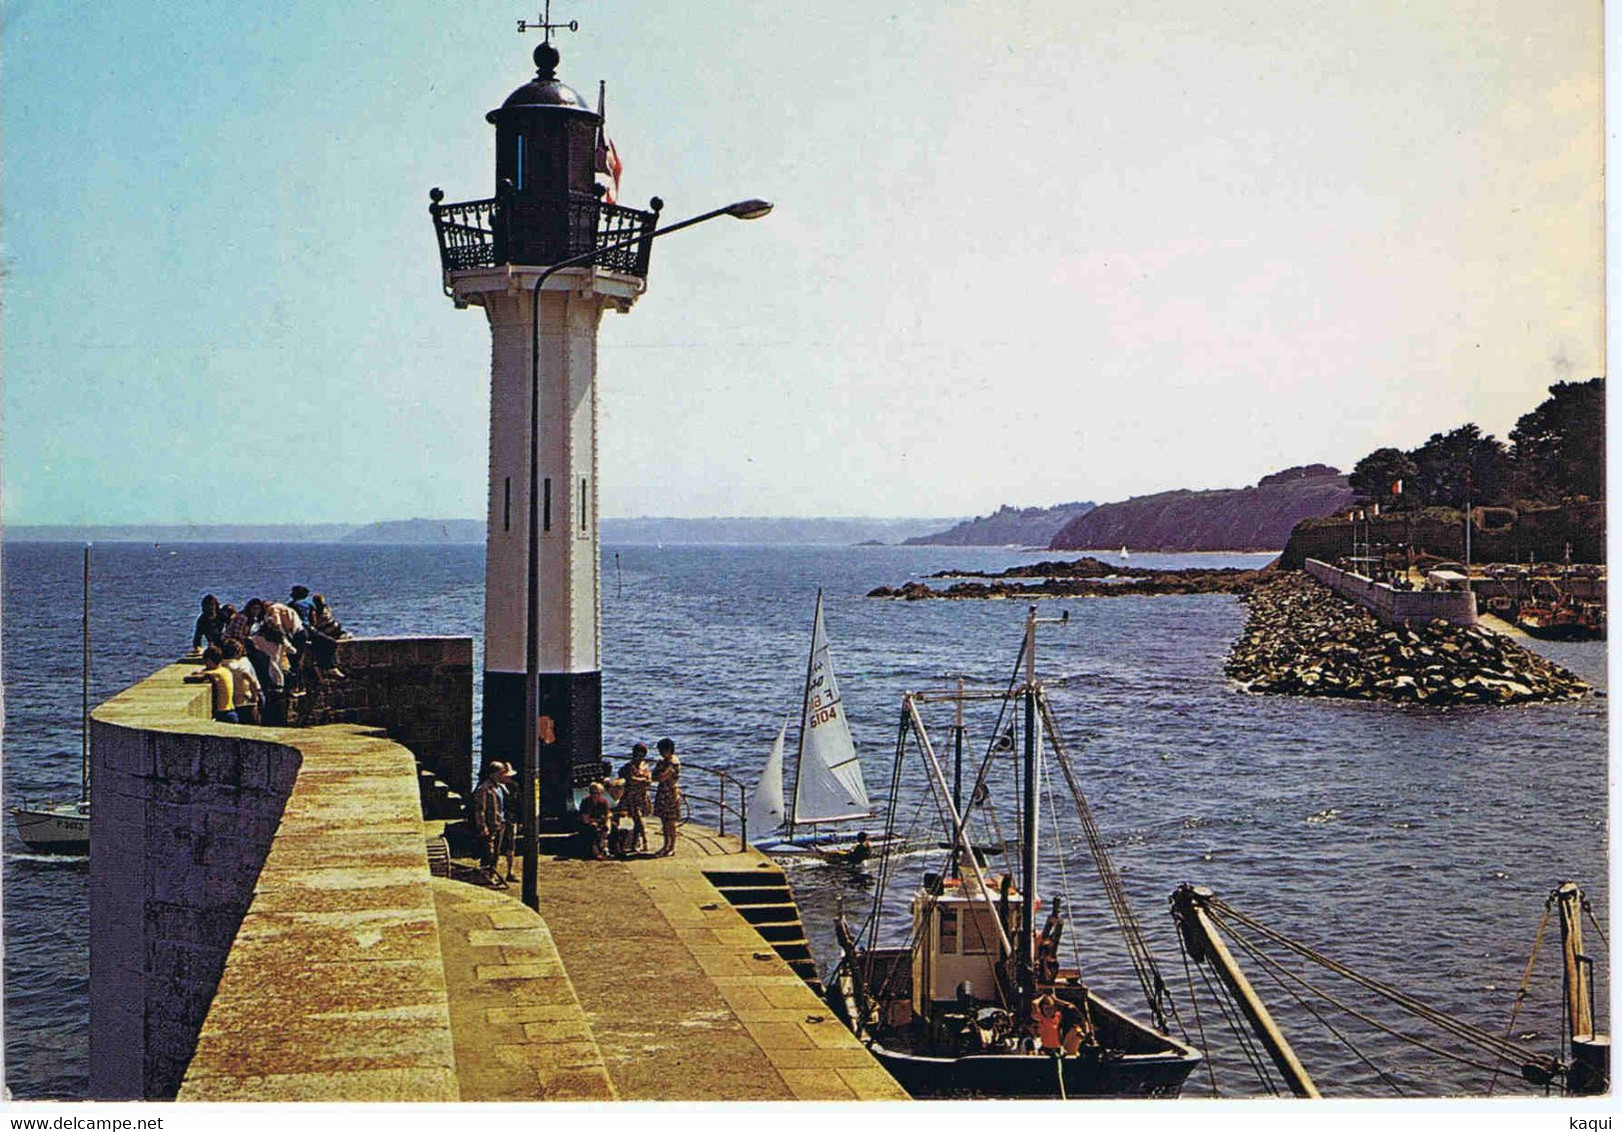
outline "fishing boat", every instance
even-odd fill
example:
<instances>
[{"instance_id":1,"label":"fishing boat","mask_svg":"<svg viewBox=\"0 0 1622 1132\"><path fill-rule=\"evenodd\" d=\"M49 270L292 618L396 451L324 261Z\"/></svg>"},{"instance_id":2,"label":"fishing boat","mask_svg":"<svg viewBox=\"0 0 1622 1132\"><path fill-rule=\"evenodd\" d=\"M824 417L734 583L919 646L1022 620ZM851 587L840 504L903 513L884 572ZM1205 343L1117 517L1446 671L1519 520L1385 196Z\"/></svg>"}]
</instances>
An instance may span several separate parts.
<instances>
[{"instance_id":1,"label":"fishing boat","mask_svg":"<svg viewBox=\"0 0 1622 1132\"><path fill-rule=\"evenodd\" d=\"M88 854L90 845L89 757L90 601L90 547L87 543L84 549L83 566L83 602L81 708L81 789L78 799L34 804L26 800L10 809L14 825L19 837L29 849L37 852L79 855Z\"/></svg>"},{"instance_id":2,"label":"fishing boat","mask_svg":"<svg viewBox=\"0 0 1622 1132\"><path fill-rule=\"evenodd\" d=\"M1531 584L1531 597L1520 604L1516 617L1519 627L1533 637L1550 640L1582 640L1603 639L1606 634L1604 606L1598 602L1581 602L1563 592L1554 582L1539 578Z\"/></svg>"},{"instance_id":3,"label":"fishing boat","mask_svg":"<svg viewBox=\"0 0 1622 1132\"><path fill-rule=\"evenodd\" d=\"M843 956L828 982L829 1006L913 1097L1096 1097L1175 1096L1202 1057L1193 1047L1165 1033L1171 1001L1060 743L1055 721L1035 674L1036 611L1027 614L1021 665L1007 689L904 695L894 770L898 780L910 747L926 771L930 799L950 825L943 869L925 873L907 903L904 933L885 932L885 897L895 861L884 861L867 923L857 932L841 917L835 928ZM1069 788L1079 821L1155 1022L1143 1022L1106 1000L1085 983L1079 965L1062 966L1060 956L1068 904L1061 892L1045 903L1038 898L1039 783L1054 784L1043 772L1047 747ZM1000 713L971 792L965 797L960 761L952 784L936 756L921 708L955 697L961 713L965 698L992 702ZM1020 797L1019 875L991 876L969 831L970 819L985 820L993 761L1015 762L1015 795ZM1017 760L1005 741L1007 720L1022 709L1023 753Z\"/></svg>"},{"instance_id":4,"label":"fishing boat","mask_svg":"<svg viewBox=\"0 0 1622 1132\"><path fill-rule=\"evenodd\" d=\"M750 844L767 852L791 855L839 848L855 838L849 824L872 819L875 810L867 796L861 766L845 714L833 666L823 612L823 594L818 589L791 792L785 801L783 781L787 720L782 727L747 805Z\"/></svg>"}]
</instances>

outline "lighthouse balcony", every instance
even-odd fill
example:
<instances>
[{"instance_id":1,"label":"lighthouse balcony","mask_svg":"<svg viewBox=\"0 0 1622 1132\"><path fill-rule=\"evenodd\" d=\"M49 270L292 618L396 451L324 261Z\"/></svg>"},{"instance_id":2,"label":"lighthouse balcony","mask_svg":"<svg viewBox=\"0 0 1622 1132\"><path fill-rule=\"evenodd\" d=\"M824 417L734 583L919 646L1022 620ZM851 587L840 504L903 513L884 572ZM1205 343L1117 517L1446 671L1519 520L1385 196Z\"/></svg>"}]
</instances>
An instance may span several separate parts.
<instances>
[{"instance_id":1,"label":"lighthouse balcony","mask_svg":"<svg viewBox=\"0 0 1622 1132\"><path fill-rule=\"evenodd\" d=\"M646 279L657 214L606 203L586 194L573 193L538 199L532 195L523 200L504 202L500 197L448 204L436 188L431 195L430 211L434 221L447 288L453 272L513 265L542 267L601 250L593 265L607 270Z\"/></svg>"}]
</instances>

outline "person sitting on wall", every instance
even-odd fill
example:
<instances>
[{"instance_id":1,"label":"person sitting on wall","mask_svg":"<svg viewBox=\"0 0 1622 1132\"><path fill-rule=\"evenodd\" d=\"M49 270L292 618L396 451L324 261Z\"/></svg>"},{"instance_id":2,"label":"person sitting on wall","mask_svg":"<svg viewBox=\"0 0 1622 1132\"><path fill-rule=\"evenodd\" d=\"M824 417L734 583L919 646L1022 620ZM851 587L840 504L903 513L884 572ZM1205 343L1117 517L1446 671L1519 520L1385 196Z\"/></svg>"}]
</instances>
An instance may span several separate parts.
<instances>
[{"instance_id":1,"label":"person sitting on wall","mask_svg":"<svg viewBox=\"0 0 1622 1132\"><path fill-rule=\"evenodd\" d=\"M579 811L589 855L594 859L601 860L607 859L607 847L610 807L602 782L595 781L589 784L587 796L580 802Z\"/></svg>"},{"instance_id":2,"label":"person sitting on wall","mask_svg":"<svg viewBox=\"0 0 1622 1132\"><path fill-rule=\"evenodd\" d=\"M327 679L343 679L345 674L336 665L336 637L321 630L315 623L315 604L308 588L302 585L294 585L291 590L291 600L284 606L272 606L271 609L286 609L291 611L296 628L289 637L301 652L297 683L301 686Z\"/></svg>"},{"instance_id":3,"label":"person sitting on wall","mask_svg":"<svg viewBox=\"0 0 1622 1132\"><path fill-rule=\"evenodd\" d=\"M220 649L211 645L204 650L202 658L205 667L182 678L186 683L210 683L212 687L212 717L216 722L235 723L240 721L233 705L234 685L233 674L222 665L223 657Z\"/></svg>"},{"instance_id":4,"label":"person sitting on wall","mask_svg":"<svg viewBox=\"0 0 1622 1132\"><path fill-rule=\"evenodd\" d=\"M309 622L316 631L336 641L350 636L341 623L337 620L324 596L318 593L311 597L312 614Z\"/></svg>"}]
</instances>

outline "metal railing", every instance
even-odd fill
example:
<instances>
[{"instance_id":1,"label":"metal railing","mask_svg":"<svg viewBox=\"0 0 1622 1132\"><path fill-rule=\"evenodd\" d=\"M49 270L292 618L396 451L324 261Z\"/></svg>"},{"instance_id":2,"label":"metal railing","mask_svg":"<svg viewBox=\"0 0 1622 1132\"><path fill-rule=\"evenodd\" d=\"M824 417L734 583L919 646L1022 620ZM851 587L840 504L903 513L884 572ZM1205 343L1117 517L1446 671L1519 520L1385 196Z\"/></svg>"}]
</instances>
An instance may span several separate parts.
<instances>
[{"instance_id":1,"label":"metal railing","mask_svg":"<svg viewBox=\"0 0 1622 1132\"><path fill-rule=\"evenodd\" d=\"M684 820L690 820L694 802L714 809L717 815L716 830L721 835L727 834L727 815L732 814L736 820L740 844L747 850L748 844L747 809L748 785L725 770L703 766L683 761L681 765L683 772L694 771L716 778L716 795L711 795L690 790L685 782L682 787L684 806ZM737 803L734 807L725 799L733 786L737 791Z\"/></svg>"},{"instance_id":2,"label":"metal railing","mask_svg":"<svg viewBox=\"0 0 1622 1132\"><path fill-rule=\"evenodd\" d=\"M501 196L465 202L444 202L441 190L431 191L429 211L434 221L446 286L451 272L511 264L544 266L654 232L659 213L604 203L586 194L570 193L516 200ZM643 278L647 277L652 239L643 239L624 248L606 251L594 266Z\"/></svg>"}]
</instances>

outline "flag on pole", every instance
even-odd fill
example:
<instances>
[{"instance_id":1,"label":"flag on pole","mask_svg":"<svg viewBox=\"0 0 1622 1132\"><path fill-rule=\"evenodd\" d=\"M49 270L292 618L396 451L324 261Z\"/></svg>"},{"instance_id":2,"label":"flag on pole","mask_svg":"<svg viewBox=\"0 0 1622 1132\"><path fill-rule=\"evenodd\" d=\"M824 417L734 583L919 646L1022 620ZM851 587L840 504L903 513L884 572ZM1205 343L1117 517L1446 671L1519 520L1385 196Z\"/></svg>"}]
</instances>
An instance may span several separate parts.
<instances>
[{"instance_id":1,"label":"flag on pole","mask_svg":"<svg viewBox=\"0 0 1622 1132\"><path fill-rule=\"evenodd\" d=\"M604 188L602 198L605 203L617 204L623 167L613 141L606 133L605 97L606 83L600 79L599 98L599 127L597 135L594 164L595 181Z\"/></svg>"},{"instance_id":2,"label":"flag on pole","mask_svg":"<svg viewBox=\"0 0 1622 1132\"><path fill-rule=\"evenodd\" d=\"M615 144L601 129L598 136L595 165L596 182L604 187L603 199L605 203L616 204L619 193L620 180L623 169Z\"/></svg>"}]
</instances>

